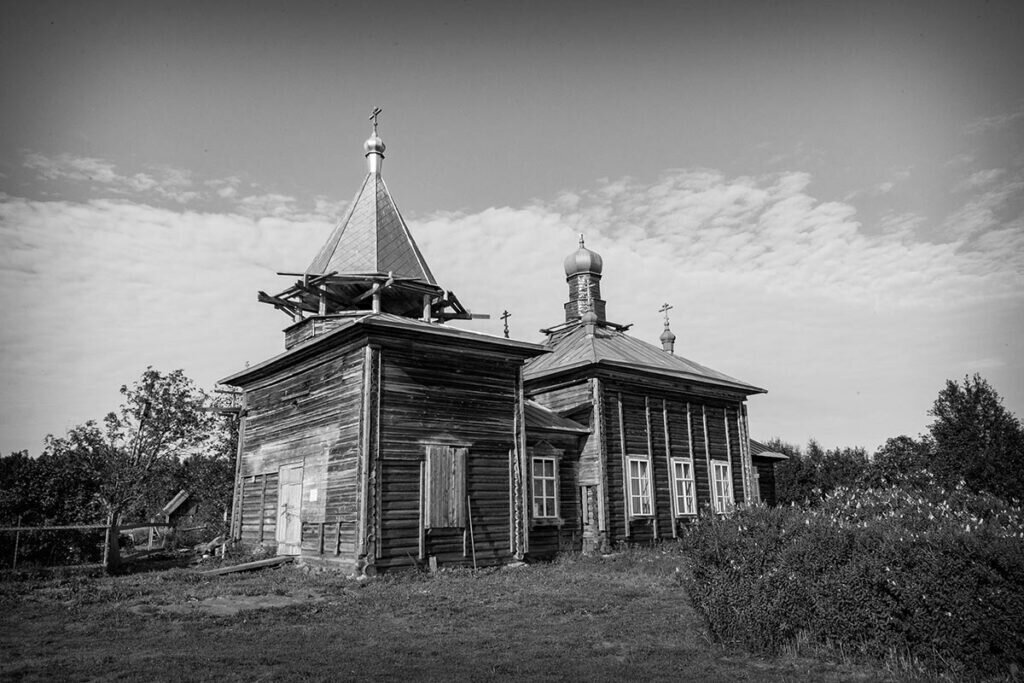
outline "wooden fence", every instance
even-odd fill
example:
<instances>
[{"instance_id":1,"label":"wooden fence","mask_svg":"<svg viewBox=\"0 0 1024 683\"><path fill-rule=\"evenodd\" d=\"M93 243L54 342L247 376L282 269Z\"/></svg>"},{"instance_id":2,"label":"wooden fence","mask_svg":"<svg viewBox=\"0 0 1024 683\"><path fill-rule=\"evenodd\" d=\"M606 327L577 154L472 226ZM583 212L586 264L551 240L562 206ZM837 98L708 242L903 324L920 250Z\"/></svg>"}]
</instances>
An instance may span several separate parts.
<instances>
[{"instance_id":1,"label":"wooden fence","mask_svg":"<svg viewBox=\"0 0 1024 683\"><path fill-rule=\"evenodd\" d=\"M18 525L10 527L0 527L0 533L15 533L14 547L10 565L12 570L17 568L19 547L22 533L35 533L51 531L93 530L106 532L110 526L105 524L69 525L39 526L20 526L20 517ZM113 530L117 533L143 528L149 528L148 550L154 550L156 528L175 526L168 522L152 522L152 521L114 525ZM94 564L86 564L84 565L67 565L76 567L98 566Z\"/></svg>"}]
</instances>

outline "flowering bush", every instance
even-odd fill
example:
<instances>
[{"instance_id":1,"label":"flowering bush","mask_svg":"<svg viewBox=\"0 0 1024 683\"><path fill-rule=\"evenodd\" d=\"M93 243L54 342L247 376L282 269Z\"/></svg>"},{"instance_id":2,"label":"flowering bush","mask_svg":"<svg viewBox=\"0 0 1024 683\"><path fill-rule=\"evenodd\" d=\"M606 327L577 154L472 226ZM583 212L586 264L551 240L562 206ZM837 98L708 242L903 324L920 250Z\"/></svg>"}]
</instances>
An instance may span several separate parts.
<instances>
[{"instance_id":1,"label":"flowering bush","mask_svg":"<svg viewBox=\"0 0 1024 683\"><path fill-rule=\"evenodd\" d=\"M893 487L860 491L839 487L812 509L751 507L726 518L708 519L692 527L685 538L696 560L687 588L714 637L773 652L804 640L875 658L906 654L936 670L998 674L1024 662L1024 510L995 497L971 493L960 486L950 492L937 486L924 491Z\"/></svg>"}]
</instances>

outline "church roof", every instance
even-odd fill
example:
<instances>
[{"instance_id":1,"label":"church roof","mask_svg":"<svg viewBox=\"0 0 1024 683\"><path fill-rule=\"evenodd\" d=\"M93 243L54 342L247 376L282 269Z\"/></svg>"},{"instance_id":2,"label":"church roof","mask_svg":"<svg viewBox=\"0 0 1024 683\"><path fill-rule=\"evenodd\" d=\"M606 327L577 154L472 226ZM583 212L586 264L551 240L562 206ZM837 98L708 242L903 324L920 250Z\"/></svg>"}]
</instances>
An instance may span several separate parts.
<instances>
[{"instance_id":1,"label":"church roof","mask_svg":"<svg viewBox=\"0 0 1024 683\"><path fill-rule=\"evenodd\" d=\"M765 393L764 389L759 388L692 361L667 352L653 345L635 338L616 328L602 325L587 325L579 324L551 335L545 345L552 353L527 361L524 372L524 379L528 381L593 365L601 365L646 372L718 386L741 391L747 394ZM592 336L587 329L593 329Z\"/></svg>"},{"instance_id":2,"label":"church roof","mask_svg":"<svg viewBox=\"0 0 1024 683\"><path fill-rule=\"evenodd\" d=\"M411 234L380 174L372 170L367 175L344 217L331 234L306 271L309 275L390 273L397 277L411 278L436 285L436 281Z\"/></svg>"},{"instance_id":3,"label":"church roof","mask_svg":"<svg viewBox=\"0 0 1024 683\"><path fill-rule=\"evenodd\" d=\"M396 338L407 338L411 335L435 339L447 345L491 348L515 357L525 358L545 353L544 347L533 343L515 340L392 314L367 312L350 316L326 333L312 337L269 359L219 380L221 384L240 386L316 354L333 344L340 343L362 333L377 332Z\"/></svg>"}]
</instances>

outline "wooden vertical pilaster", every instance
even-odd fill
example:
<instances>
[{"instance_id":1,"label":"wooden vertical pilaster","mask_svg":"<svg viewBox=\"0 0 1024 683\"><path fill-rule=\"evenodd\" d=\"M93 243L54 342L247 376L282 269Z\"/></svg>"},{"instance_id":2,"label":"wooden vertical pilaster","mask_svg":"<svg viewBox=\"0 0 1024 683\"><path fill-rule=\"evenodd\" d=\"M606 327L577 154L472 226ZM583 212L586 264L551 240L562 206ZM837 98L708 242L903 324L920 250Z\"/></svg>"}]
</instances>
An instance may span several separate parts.
<instances>
[{"instance_id":1,"label":"wooden vertical pilaster","mask_svg":"<svg viewBox=\"0 0 1024 683\"><path fill-rule=\"evenodd\" d=\"M244 490L244 483L242 477L242 463L244 451L247 393L243 391L241 403L239 409L238 442L236 450L234 493L232 504L231 532L232 540L240 541L242 533L242 501Z\"/></svg>"},{"instance_id":2,"label":"wooden vertical pilaster","mask_svg":"<svg viewBox=\"0 0 1024 683\"><path fill-rule=\"evenodd\" d=\"M656 485L651 414L649 397L645 395L645 420L649 470L649 481L651 488L650 494L651 498L652 526L653 537L656 541L659 537L656 491Z\"/></svg>"},{"instance_id":3,"label":"wooden vertical pilaster","mask_svg":"<svg viewBox=\"0 0 1024 683\"><path fill-rule=\"evenodd\" d=\"M372 397L373 403L371 441L373 464L371 475L372 488L374 499L373 517L375 525L374 541L375 557L381 559L383 550L383 528L382 523L383 503L382 499L383 493L381 439L381 408L383 394L382 373L382 352L380 347L374 346L374 359Z\"/></svg>"},{"instance_id":4,"label":"wooden vertical pilaster","mask_svg":"<svg viewBox=\"0 0 1024 683\"><path fill-rule=\"evenodd\" d=\"M620 442L620 456L622 471L622 481L624 496L623 504L625 531L625 538L630 538L631 532L631 522L629 500L629 477L624 413L623 401L621 391L616 394L617 400L617 406Z\"/></svg>"},{"instance_id":5,"label":"wooden vertical pilaster","mask_svg":"<svg viewBox=\"0 0 1024 683\"><path fill-rule=\"evenodd\" d=\"M609 509L608 460L608 446L606 440L606 430L604 396L603 386L599 378L593 378L592 392L594 404L594 419L595 430L593 436L597 439L598 455L598 465L600 476L600 495L598 499L598 529L607 536L610 527L608 519Z\"/></svg>"},{"instance_id":6,"label":"wooden vertical pilaster","mask_svg":"<svg viewBox=\"0 0 1024 683\"><path fill-rule=\"evenodd\" d=\"M678 538L677 522L679 513L676 496L674 472L672 465L672 453L670 437L669 418L669 414L667 400L662 399L662 409L664 429L665 447L665 459L666 463L669 488L670 506L670 525L673 538Z\"/></svg>"},{"instance_id":7,"label":"wooden vertical pilaster","mask_svg":"<svg viewBox=\"0 0 1024 683\"><path fill-rule=\"evenodd\" d=\"M704 445L707 473L710 500L713 511L718 512L715 500L714 480L712 471L708 433L706 405L701 404L704 441Z\"/></svg>"},{"instance_id":8,"label":"wooden vertical pilaster","mask_svg":"<svg viewBox=\"0 0 1024 683\"><path fill-rule=\"evenodd\" d=\"M264 534L266 510L265 501L266 501L267 479L267 473L262 473L262 483L260 496L259 515L259 542L261 545L264 541Z\"/></svg>"},{"instance_id":9,"label":"wooden vertical pilaster","mask_svg":"<svg viewBox=\"0 0 1024 683\"><path fill-rule=\"evenodd\" d=\"M746 498L747 504L760 502L760 493L752 461L749 438L749 433L746 408L745 404L740 403L737 417L738 429L740 441L741 455L745 476L745 482L749 481L747 490L749 494Z\"/></svg>"},{"instance_id":10,"label":"wooden vertical pilaster","mask_svg":"<svg viewBox=\"0 0 1024 683\"><path fill-rule=\"evenodd\" d=\"M727 404L723 409L723 424L725 432L726 448L726 459L730 467L730 478L732 480L733 466L731 440L729 428L728 411ZM733 506L736 502L736 499L733 481L729 481L732 490ZM740 464L741 482L743 481L742 463Z\"/></svg>"},{"instance_id":11,"label":"wooden vertical pilaster","mask_svg":"<svg viewBox=\"0 0 1024 683\"><path fill-rule=\"evenodd\" d=\"M518 427L516 436L519 450L520 502L521 536L522 540L521 551L524 555L529 552L529 516L527 512L529 508L528 483L529 472L525 420L525 396L523 370L521 366L517 371L517 415Z\"/></svg>"}]
</instances>

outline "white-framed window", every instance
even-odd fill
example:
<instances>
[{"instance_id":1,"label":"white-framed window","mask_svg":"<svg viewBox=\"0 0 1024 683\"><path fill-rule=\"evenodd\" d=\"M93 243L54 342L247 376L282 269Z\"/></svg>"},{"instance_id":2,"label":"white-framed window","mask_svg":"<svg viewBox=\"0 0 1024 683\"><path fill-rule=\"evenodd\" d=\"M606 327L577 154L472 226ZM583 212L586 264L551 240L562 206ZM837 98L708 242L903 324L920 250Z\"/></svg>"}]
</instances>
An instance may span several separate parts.
<instances>
[{"instance_id":1,"label":"white-framed window","mask_svg":"<svg viewBox=\"0 0 1024 683\"><path fill-rule=\"evenodd\" d=\"M559 486L558 467L558 458L551 456L534 456L531 463L532 473L532 510L534 519L559 519L559 501L558 490Z\"/></svg>"},{"instance_id":2,"label":"white-framed window","mask_svg":"<svg viewBox=\"0 0 1024 683\"><path fill-rule=\"evenodd\" d=\"M627 469L630 517L652 516L653 512L651 468L649 459L644 457L637 457L629 456L627 460Z\"/></svg>"},{"instance_id":3,"label":"white-framed window","mask_svg":"<svg viewBox=\"0 0 1024 683\"><path fill-rule=\"evenodd\" d=\"M726 461L712 461L712 492L714 507L717 512L725 512L731 510L734 505L733 489L730 463Z\"/></svg>"},{"instance_id":4,"label":"white-framed window","mask_svg":"<svg viewBox=\"0 0 1024 683\"><path fill-rule=\"evenodd\" d=\"M696 515L696 502L694 472L693 464L689 459L671 458L672 470L672 489L674 498L676 515Z\"/></svg>"}]
</instances>

